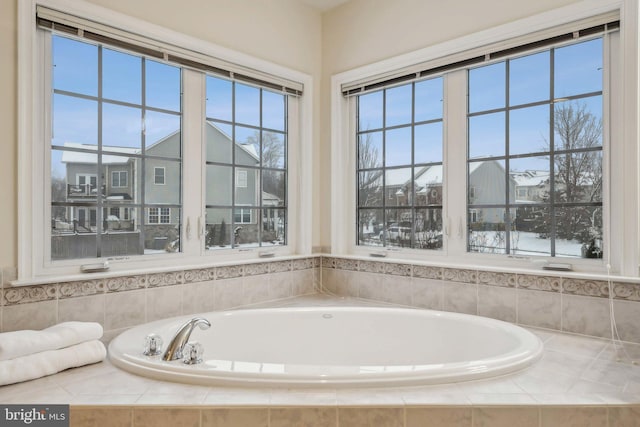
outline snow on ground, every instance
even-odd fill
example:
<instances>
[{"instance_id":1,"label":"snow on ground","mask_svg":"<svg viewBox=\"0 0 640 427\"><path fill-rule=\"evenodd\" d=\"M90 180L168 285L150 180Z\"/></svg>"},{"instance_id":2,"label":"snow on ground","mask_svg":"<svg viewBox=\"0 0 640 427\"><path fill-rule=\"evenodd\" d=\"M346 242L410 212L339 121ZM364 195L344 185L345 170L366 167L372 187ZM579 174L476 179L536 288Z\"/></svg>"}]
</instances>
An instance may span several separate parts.
<instances>
[{"instance_id":1,"label":"snow on ground","mask_svg":"<svg viewBox=\"0 0 640 427\"><path fill-rule=\"evenodd\" d=\"M537 233L516 231L511 233L512 249L511 254L518 255L526 255L549 256L551 249L551 239L547 239L539 238ZM556 239L555 243L556 257L576 257L580 258L582 255L581 251L582 245L580 242L574 240ZM496 241L498 232L492 231L485 231L481 232L473 232L472 235L477 236L482 235L486 238L487 246L490 246L489 242ZM489 248L484 252L492 252Z\"/></svg>"}]
</instances>

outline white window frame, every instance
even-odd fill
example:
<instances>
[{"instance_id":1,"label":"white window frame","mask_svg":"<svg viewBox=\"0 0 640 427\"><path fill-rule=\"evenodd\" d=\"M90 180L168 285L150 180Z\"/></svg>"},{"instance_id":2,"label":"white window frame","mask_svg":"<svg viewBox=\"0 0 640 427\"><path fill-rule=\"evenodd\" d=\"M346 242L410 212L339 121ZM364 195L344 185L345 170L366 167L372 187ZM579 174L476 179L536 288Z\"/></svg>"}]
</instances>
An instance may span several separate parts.
<instances>
[{"instance_id":1,"label":"white window frame","mask_svg":"<svg viewBox=\"0 0 640 427\"><path fill-rule=\"evenodd\" d=\"M287 245L269 249L278 255L311 254L312 208L312 174L299 174L303 170L312 170L312 129L314 81L310 75L241 53L80 0L26 0L18 2L18 216L18 278L12 285L17 286L78 278L81 265L107 259L50 261L50 179L48 150L43 150L44 135L49 135L50 110L40 107L49 104L44 94L46 70L41 65L50 61L48 49L43 49L45 34L36 27L36 6L41 5L111 27L183 48L202 55L301 83L305 89L303 97L289 97L288 140L289 144L288 187L289 200ZM110 273L95 273L93 277L107 277L119 274L170 271L176 267L167 267L167 260L172 260L171 265L194 265L213 266L223 262L259 259L259 248L247 251L234 248L213 254L204 252L204 174L200 163L204 150L201 96L189 96L188 93L204 94L204 74L183 68L183 114L193 118L183 124L183 183L190 182L189 186L183 185L183 212L181 216L181 253L119 257L110 259ZM33 170L45 170L45 177L34 176Z\"/></svg>"},{"instance_id":2,"label":"white window frame","mask_svg":"<svg viewBox=\"0 0 640 427\"><path fill-rule=\"evenodd\" d=\"M171 224L171 208L167 207L150 207L148 209L147 224L152 225L156 225ZM154 221L152 221L152 217L158 218Z\"/></svg>"},{"instance_id":3,"label":"white window frame","mask_svg":"<svg viewBox=\"0 0 640 427\"><path fill-rule=\"evenodd\" d=\"M237 206L233 208L234 222L236 224L254 224L253 217L253 209L247 207L243 207L240 205L235 205ZM247 222L244 221L244 215L247 210L249 213L249 221ZM236 221L236 214L239 213L240 217L240 221Z\"/></svg>"},{"instance_id":4,"label":"white window frame","mask_svg":"<svg viewBox=\"0 0 640 427\"><path fill-rule=\"evenodd\" d=\"M248 175L247 170L244 170L236 169L235 186L237 188L247 188L248 182Z\"/></svg>"},{"instance_id":5,"label":"white window frame","mask_svg":"<svg viewBox=\"0 0 640 427\"><path fill-rule=\"evenodd\" d=\"M154 185L166 185L166 172L165 167L154 167ZM162 181L163 182L158 182L158 178L159 176L157 173L158 170L162 170L162 175L161 173Z\"/></svg>"},{"instance_id":6,"label":"white window frame","mask_svg":"<svg viewBox=\"0 0 640 427\"><path fill-rule=\"evenodd\" d=\"M126 171L111 171L111 187L114 188L127 188L128 186L128 172ZM118 179L118 185L114 185L114 178L117 173ZM122 175L124 174L126 182L127 182L126 185L121 185L122 183Z\"/></svg>"},{"instance_id":7,"label":"white window frame","mask_svg":"<svg viewBox=\"0 0 640 427\"><path fill-rule=\"evenodd\" d=\"M445 58L461 58L470 51L481 50L483 46L505 44L515 39L520 44L560 27L570 26L574 22L614 12L620 13L621 29L609 37L619 37L618 51L619 61L606 64L610 95L605 102L605 126L610 132L604 137L617 143L611 144L605 143L605 164L615 164L616 168L605 167L604 173L608 183L607 188L621 191L605 191L604 200L605 211L603 225L606 244L604 260L569 259L575 271L606 274L609 268L612 274L638 277L639 256L638 191L638 86L638 3L627 0L606 0L598 2L580 2L416 51L332 76L331 90L332 133L331 150L331 253L364 256L369 257L376 248L356 246L355 214L356 208L355 97L343 97L341 88L346 84L354 84L381 76L396 75L400 69L408 69L417 64L445 64ZM500 256L467 252L466 222L467 218L467 193L458 189L465 188L466 146L466 69L449 72L445 77L445 141L459 141L444 146L445 187L443 197L444 246L442 251L415 250L394 248L386 253L389 258L442 263L462 267L493 266L523 271L540 270L540 260L557 260L557 258ZM625 172L636 179L624 180ZM446 126L447 121L453 121L457 126Z\"/></svg>"}]
</instances>

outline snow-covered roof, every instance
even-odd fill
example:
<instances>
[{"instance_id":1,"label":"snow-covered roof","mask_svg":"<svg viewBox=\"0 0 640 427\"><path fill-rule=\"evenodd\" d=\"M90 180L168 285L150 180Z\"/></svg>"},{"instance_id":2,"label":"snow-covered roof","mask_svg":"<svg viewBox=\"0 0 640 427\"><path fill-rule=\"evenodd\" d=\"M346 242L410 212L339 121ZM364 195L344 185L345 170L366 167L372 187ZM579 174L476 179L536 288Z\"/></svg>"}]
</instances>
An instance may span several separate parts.
<instances>
[{"instance_id":1,"label":"snow-covered roof","mask_svg":"<svg viewBox=\"0 0 640 427\"><path fill-rule=\"evenodd\" d=\"M417 187L424 187L428 185L440 184L441 185L443 181L443 169L442 165L433 165L435 166L430 166L423 169L416 174L418 175L415 180Z\"/></svg>"},{"instance_id":2,"label":"snow-covered roof","mask_svg":"<svg viewBox=\"0 0 640 427\"><path fill-rule=\"evenodd\" d=\"M549 181L550 175L550 171L540 170L527 170L522 172L516 171L510 173L512 180L513 178L518 186L539 186L544 184Z\"/></svg>"},{"instance_id":3,"label":"snow-covered roof","mask_svg":"<svg viewBox=\"0 0 640 427\"><path fill-rule=\"evenodd\" d=\"M72 163L95 164L97 163L97 155L89 152L72 151L64 150L62 156L61 163ZM102 164L125 164L129 161L130 157L126 156L103 154L102 157ZM69 142L65 142L63 147L95 151L97 151L97 145L85 144ZM113 147L111 146L107 149L111 152L126 154L137 154L140 150L135 148L125 147Z\"/></svg>"}]
</instances>

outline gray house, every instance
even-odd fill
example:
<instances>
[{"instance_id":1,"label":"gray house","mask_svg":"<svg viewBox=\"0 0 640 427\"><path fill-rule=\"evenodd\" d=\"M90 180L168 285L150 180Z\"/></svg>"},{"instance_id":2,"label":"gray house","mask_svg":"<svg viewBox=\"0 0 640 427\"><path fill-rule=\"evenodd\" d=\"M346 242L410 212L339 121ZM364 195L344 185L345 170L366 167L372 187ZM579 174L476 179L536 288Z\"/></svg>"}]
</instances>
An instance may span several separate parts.
<instances>
[{"instance_id":1,"label":"gray house","mask_svg":"<svg viewBox=\"0 0 640 427\"><path fill-rule=\"evenodd\" d=\"M179 208L166 205L181 205L181 135L178 130L146 147L144 160L137 156L141 153L141 149L109 146L108 150L119 154L102 155L100 172L97 168L97 154L85 152L64 150L61 161L65 166L65 195L54 196L55 201L78 203L78 205L55 211L52 220L53 236L64 236L95 235L98 229L98 219L96 203L98 192L103 196L102 231L110 234L110 239L136 239L126 235L139 234L140 214L134 206L142 203L143 199L147 207L144 213L144 248L138 243L135 249L118 249L116 253L141 253L145 250L171 249L166 245L178 238L181 220ZM206 180L206 205L232 206L232 192L235 188L235 206L256 206L260 204L260 194L264 205L280 206L282 202L278 197L268 193L260 193L259 156L253 144L233 144L230 137L213 124L206 122L207 161L231 164L232 146L235 146L235 177L232 178L232 169L230 165L208 165ZM259 220L256 209L238 209L234 213L234 222L242 224L246 234L258 226ZM96 151L96 145L65 143L66 148ZM208 223L207 227L220 227L220 222ZM231 213L224 219L228 225L232 223ZM101 176L102 188L98 189L98 172ZM60 251L64 252L67 245L60 243ZM140 188L139 182L144 182L144 188ZM144 169L144 181L140 177Z\"/></svg>"}]
</instances>

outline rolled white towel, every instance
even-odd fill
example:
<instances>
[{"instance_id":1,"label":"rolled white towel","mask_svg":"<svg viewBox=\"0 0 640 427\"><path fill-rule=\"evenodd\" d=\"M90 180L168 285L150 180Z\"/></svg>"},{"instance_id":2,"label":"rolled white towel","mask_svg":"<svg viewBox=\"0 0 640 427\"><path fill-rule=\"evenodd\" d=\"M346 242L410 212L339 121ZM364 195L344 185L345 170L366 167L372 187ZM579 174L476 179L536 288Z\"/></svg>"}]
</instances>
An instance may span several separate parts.
<instances>
[{"instance_id":1,"label":"rolled white towel","mask_svg":"<svg viewBox=\"0 0 640 427\"><path fill-rule=\"evenodd\" d=\"M37 353L49 350L53 350L71 346L77 344L88 341L100 339L103 334L103 328L99 323L93 322L83 322L71 321L61 323L39 331L33 330L25 330L10 332L0 333L0 361Z\"/></svg>"},{"instance_id":2,"label":"rolled white towel","mask_svg":"<svg viewBox=\"0 0 640 427\"><path fill-rule=\"evenodd\" d=\"M82 366L99 362L105 359L106 351L104 344L97 340L93 340L57 350L51 350L16 358L10 360L0 361L0 386L34 379L53 374L70 368Z\"/></svg>"}]
</instances>

